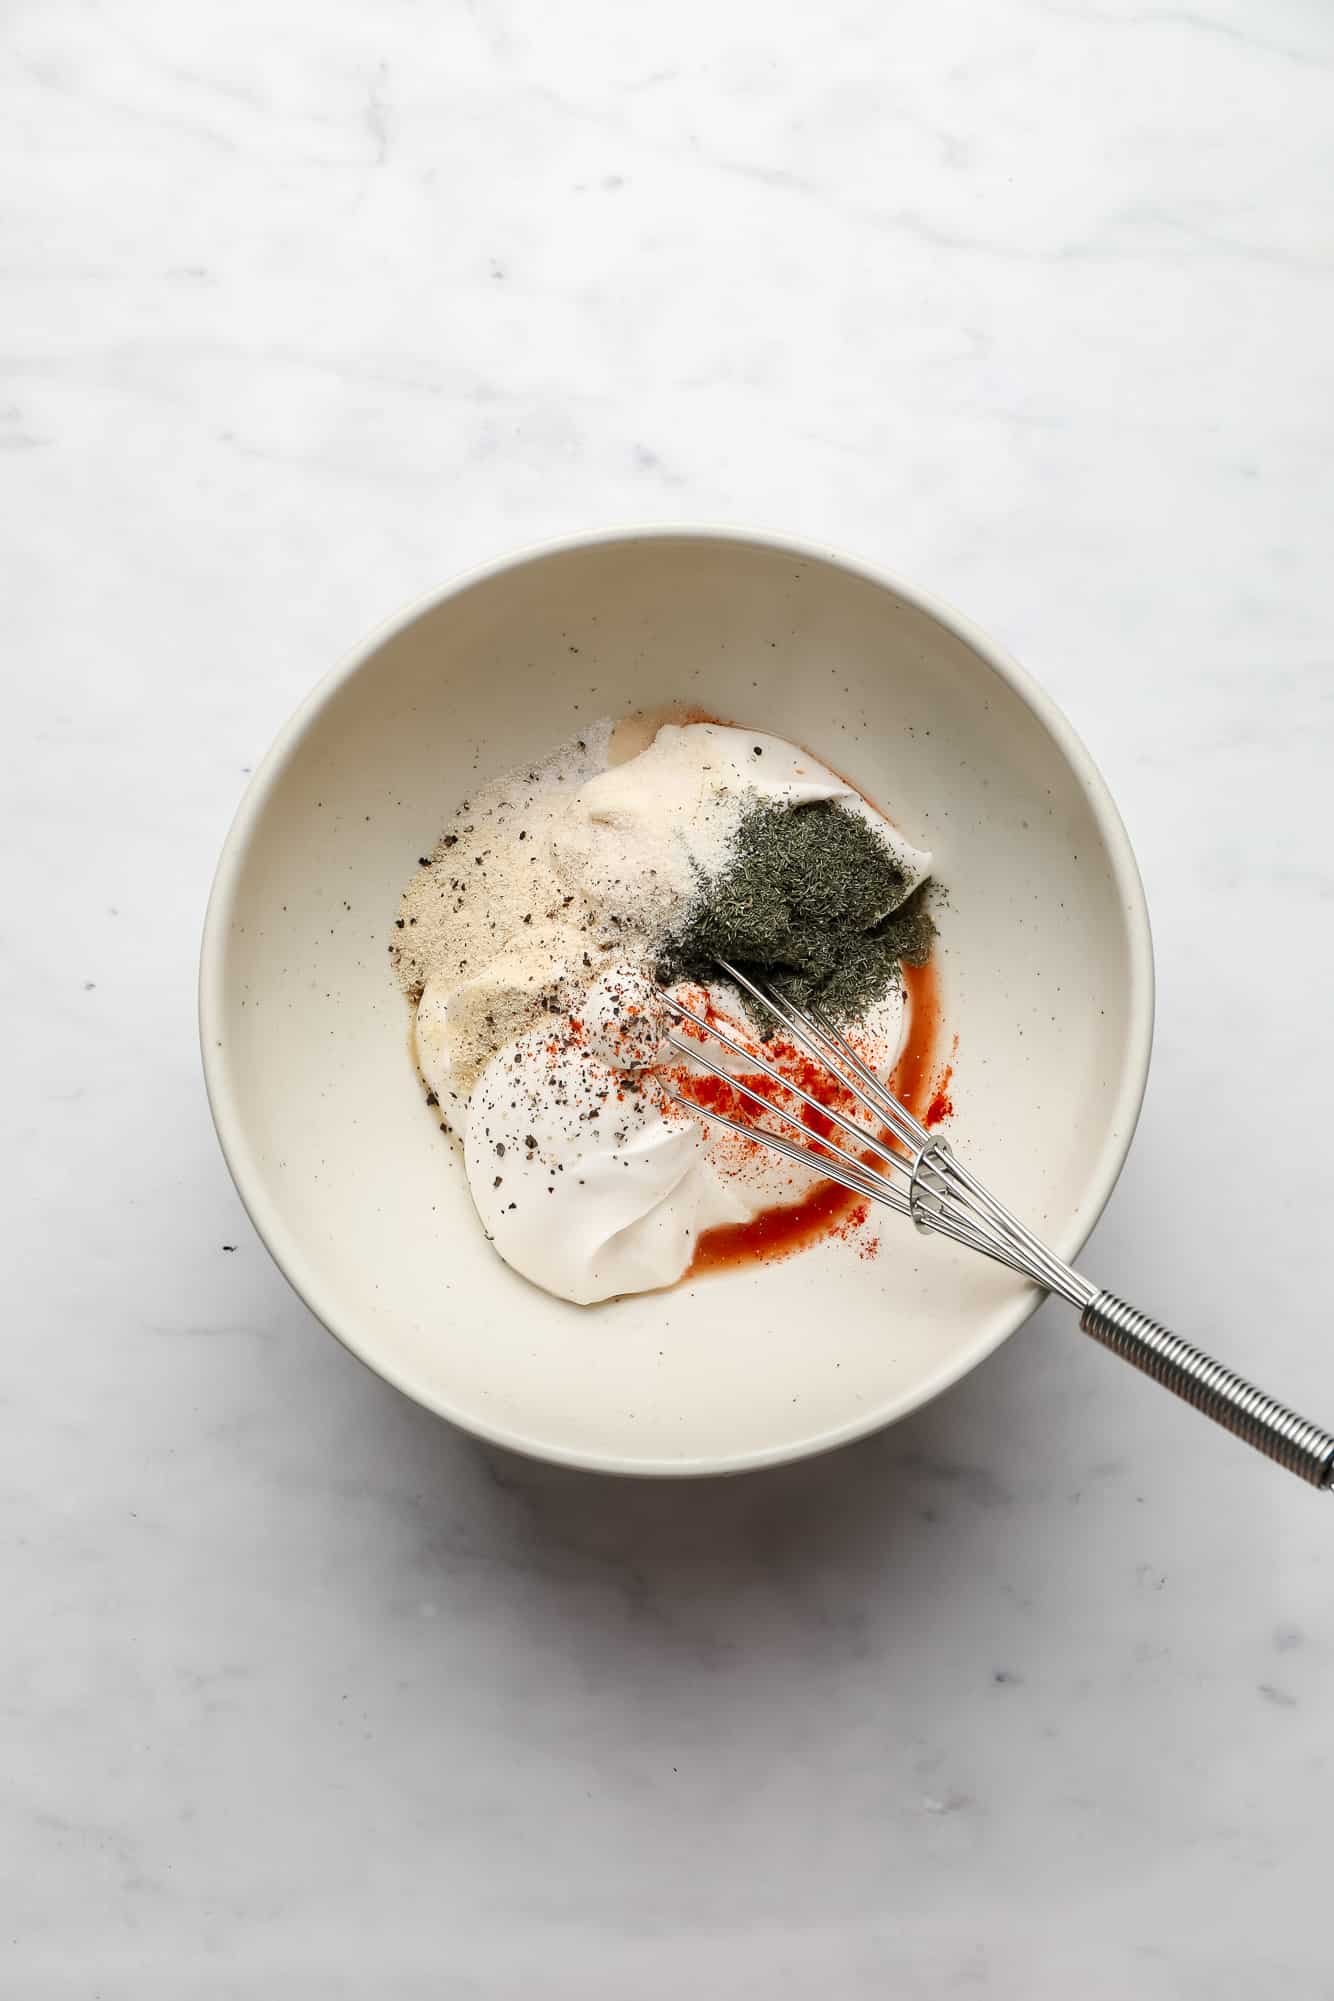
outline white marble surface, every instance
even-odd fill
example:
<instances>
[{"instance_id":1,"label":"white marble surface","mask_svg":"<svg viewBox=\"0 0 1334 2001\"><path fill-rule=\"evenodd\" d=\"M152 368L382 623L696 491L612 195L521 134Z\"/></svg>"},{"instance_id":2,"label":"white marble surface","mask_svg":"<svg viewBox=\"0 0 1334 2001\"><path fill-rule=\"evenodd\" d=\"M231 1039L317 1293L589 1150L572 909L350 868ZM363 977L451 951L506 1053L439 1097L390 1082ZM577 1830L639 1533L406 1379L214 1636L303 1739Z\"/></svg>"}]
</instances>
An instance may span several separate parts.
<instances>
[{"instance_id":1,"label":"white marble surface","mask_svg":"<svg viewBox=\"0 0 1334 2001\"><path fill-rule=\"evenodd\" d=\"M1157 930L1161 1004L1154 1074L1138 1142L1091 1264L1327 1421L1334 1389L1318 1219L1331 1205L1334 667L1329 582L1334 316L1334 16L1316 0L903 5L501 0L197 7L52 0L9 8L1 30L3 640L13 773L5 789L9 1281L4 1373L0 1987L24 2001L478 1996L999 1997L1039 2001L1328 1994L1334 1512L1087 1345L1051 1310L956 1392L892 1433L820 1463L697 1489L626 1486L522 1464L455 1436L355 1366L291 1297L248 1229L212 1140L191 1017L197 936L212 863L248 768L311 680L373 623L466 565L547 534L634 519L720 519L816 535L877 559L966 608L1046 680L1103 762L1141 856Z\"/></svg>"}]
</instances>

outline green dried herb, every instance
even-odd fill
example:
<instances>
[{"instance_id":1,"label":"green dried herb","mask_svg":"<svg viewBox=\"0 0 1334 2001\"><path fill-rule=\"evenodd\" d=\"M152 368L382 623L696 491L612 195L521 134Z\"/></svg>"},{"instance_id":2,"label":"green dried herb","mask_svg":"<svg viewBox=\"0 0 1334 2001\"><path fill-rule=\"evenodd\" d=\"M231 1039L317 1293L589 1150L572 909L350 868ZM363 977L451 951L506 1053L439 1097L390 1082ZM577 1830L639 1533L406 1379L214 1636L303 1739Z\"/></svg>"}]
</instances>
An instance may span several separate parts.
<instances>
[{"instance_id":1,"label":"green dried herb","mask_svg":"<svg viewBox=\"0 0 1334 2001\"><path fill-rule=\"evenodd\" d=\"M658 965L660 979L717 979L717 961L724 958L755 979L768 978L798 1004L817 1003L839 1022L861 1016L899 979L901 963L922 964L929 955L935 931L923 886L903 903L905 877L895 857L867 823L829 800L800 806L762 805L748 814L737 831L727 869L704 887L679 937L670 942ZM768 1032L772 1020L751 1009Z\"/></svg>"}]
</instances>

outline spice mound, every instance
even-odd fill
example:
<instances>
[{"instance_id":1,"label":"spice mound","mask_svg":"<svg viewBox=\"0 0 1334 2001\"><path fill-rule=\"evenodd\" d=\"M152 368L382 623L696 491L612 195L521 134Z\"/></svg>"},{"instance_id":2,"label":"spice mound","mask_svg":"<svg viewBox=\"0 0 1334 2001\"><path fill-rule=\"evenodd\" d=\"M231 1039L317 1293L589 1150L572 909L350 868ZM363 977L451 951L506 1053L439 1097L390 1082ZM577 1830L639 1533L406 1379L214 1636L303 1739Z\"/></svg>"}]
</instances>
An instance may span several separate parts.
<instances>
[{"instance_id":1,"label":"spice mound","mask_svg":"<svg viewBox=\"0 0 1334 2001\"><path fill-rule=\"evenodd\" d=\"M714 980L719 960L731 963L753 980L767 978L799 1006L815 1003L840 1022L859 1019L897 983L902 963L924 964L935 932L922 886L907 895L904 865L870 824L832 800L791 807L762 803L746 814L738 826L726 868L702 889L679 935L670 940L657 969L662 980Z\"/></svg>"},{"instance_id":2,"label":"spice mound","mask_svg":"<svg viewBox=\"0 0 1334 2001\"><path fill-rule=\"evenodd\" d=\"M671 1284L686 1273L706 1240L810 1194L819 1177L755 1142L695 1117L676 1097L706 1105L720 1082L682 1048L658 989L663 984L732 1036L740 1052L708 1051L740 1083L762 1078L753 1055L798 1078L799 1051L786 1052L717 971L722 958L832 1012L877 1074L890 1078L905 1024L902 969L927 959L934 930L926 902L930 860L835 773L790 742L714 723L665 724L638 755L619 761L613 726L603 722L465 799L406 887L390 941L391 962L414 1007L417 1063L442 1128L459 1140L477 1216L500 1257L539 1287L581 1304ZM750 1128L783 1123L736 1092Z\"/></svg>"}]
</instances>

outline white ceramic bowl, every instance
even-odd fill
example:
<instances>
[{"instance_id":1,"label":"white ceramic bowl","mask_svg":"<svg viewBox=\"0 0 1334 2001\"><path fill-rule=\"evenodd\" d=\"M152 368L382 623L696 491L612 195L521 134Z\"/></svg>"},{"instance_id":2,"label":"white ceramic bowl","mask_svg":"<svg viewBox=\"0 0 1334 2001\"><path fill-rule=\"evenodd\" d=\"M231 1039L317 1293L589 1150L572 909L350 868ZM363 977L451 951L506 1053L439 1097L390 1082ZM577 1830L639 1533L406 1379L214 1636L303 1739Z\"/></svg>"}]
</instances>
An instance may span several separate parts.
<instances>
[{"instance_id":1,"label":"white ceramic bowl","mask_svg":"<svg viewBox=\"0 0 1334 2001\"><path fill-rule=\"evenodd\" d=\"M799 741L847 774L934 856L948 895L940 943L947 1026L957 1034L951 1135L990 1182L1066 1256L1075 1256L1110 1193L1131 1139L1146 1077L1152 1028L1152 957L1142 886L1122 824L1099 773L1061 715L1019 667L958 616L889 578L811 547L709 531L605 535L540 550L470 576L381 632L310 695L255 774L224 848L205 924L200 1011L205 1074L220 1141L248 1213L279 1266L321 1321L361 1359L420 1403L485 1437L544 1458L620 1472L691 1474L750 1468L823 1449L893 1421L956 1381L1024 1321L1037 1296L1008 1273L887 1217L880 1257L865 1262L840 1245L589 1310L543 1295L497 1260L475 1220L461 1168L424 1104L411 1062L407 1005L390 976L386 946L400 888L468 788L566 737L580 722L680 700Z\"/></svg>"}]
</instances>

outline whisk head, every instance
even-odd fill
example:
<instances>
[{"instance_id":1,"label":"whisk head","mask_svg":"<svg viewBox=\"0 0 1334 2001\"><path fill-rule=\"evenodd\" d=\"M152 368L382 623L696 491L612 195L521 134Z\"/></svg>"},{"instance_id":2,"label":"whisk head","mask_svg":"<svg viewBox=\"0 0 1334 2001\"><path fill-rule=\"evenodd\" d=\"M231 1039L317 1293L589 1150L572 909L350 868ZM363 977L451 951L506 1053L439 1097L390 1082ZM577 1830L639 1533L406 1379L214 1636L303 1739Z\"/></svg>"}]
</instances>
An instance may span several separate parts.
<instances>
[{"instance_id":1,"label":"whisk head","mask_svg":"<svg viewBox=\"0 0 1334 2001\"><path fill-rule=\"evenodd\" d=\"M960 1163L948 1143L931 1133L864 1061L832 1019L818 1007L802 1009L767 982L753 980L731 963L719 960L719 972L762 1006L822 1068L831 1081L864 1114L861 1121L824 1102L696 1009L663 989L662 998L669 1011L701 1033L700 1041L673 1033L668 1040L675 1051L728 1083L731 1089L802 1135L800 1141L765 1126L741 1122L676 1090L667 1094L691 1113L736 1133L912 1221L925 1233L943 1235L999 1262L1084 1310L1098 1289L1067 1267ZM745 1073L764 1077L780 1088L776 1100L727 1068L708 1052L711 1041L744 1061ZM817 1113L823 1134L815 1141L802 1110Z\"/></svg>"}]
</instances>

